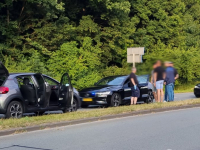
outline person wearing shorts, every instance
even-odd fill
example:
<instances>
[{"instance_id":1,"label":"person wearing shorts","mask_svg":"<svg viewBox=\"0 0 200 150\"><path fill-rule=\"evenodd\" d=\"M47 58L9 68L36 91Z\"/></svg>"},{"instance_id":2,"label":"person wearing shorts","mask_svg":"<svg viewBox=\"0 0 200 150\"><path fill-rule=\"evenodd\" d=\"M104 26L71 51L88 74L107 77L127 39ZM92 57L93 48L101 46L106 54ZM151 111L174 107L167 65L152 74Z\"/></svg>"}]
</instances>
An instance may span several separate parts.
<instances>
[{"instance_id":1,"label":"person wearing shorts","mask_svg":"<svg viewBox=\"0 0 200 150\"><path fill-rule=\"evenodd\" d=\"M155 88L156 86L157 92L157 102L163 102L163 95L164 97L163 88L164 80L165 76L165 72L163 67L162 66L161 60L160 62L159 60L156 62L157 66L154 70L154 81L156 81L154 84Z\"/></svg>"},{"instance_id":2,"label":"person wearing shorts","mask_svg":"<svg viewBox=\"0 0 200 150\"><path fill-rule=\"evenodd\" d=\"M139 83L135 74L137 70L136 69L134 66L132 69L132 71L130 75L130 79L132 94L131 101L131 105L134 105L132 104L136 105L137 101L137 100L140 96L140 91L138 87L138 85Z\"/></svg>"}]
</instances>

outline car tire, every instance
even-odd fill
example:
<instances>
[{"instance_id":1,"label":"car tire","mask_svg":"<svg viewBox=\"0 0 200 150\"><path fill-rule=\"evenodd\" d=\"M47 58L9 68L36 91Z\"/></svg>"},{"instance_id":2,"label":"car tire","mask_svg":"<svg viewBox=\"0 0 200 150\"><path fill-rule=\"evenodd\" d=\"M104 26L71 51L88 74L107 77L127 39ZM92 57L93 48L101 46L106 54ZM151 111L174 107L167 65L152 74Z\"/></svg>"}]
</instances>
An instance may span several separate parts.
<instances>
[{"instance_id":1,"label":"car tire","mask_svg":"<svg viewBox=\"0 0 200 150\"><path fill-rule=\"evenodd\" d=\"M70 109L69 108L69 112L74 112L78 110L78 102L76 98L73 98L73 103Z\"/></svg>"},{"instance_id":2,"label":"car tire","mask_svg":"<svg viewBox=\"0 0 200 150\"><path fill-rule=\"evenodd\" d=\"M196 98L200 98L200 95L196 95L195 93Z\"/></svg>"},{"instance_id":3,"label":"car tire","mask_svg":"<svg viewBox=\"0 0 200 150\"><path fill-rule=\"evenodd\" d=\"M21 102L17 101L13 101L8 105L5 117L8 118L21 118L23 115L23 107Z\"/></svg>"},{"instance_id":4,"label":"car tire","mask_svg":"<svg viewBox=\"0 0 200 150\"><path fill-rule=\"evenodd\" d=\"M81 105L81 108L88 108L88 105Z\"/></svg>"},{"instance_id":5,"label":"car tire","mask_svg":"<svg viewBox=\"0 0 200 150\"><path fill-rule=\"evenodd\" d=\"M152 103L153 103L154 98L153 93L154 92L150 91L148 93L148 98L147 96L146 102L147 104Z\"/></svg>"},{"instance_id":6,"label":"car tire","mask_svg":"<svg viewBox=\"0 0 200 150\"><path fill-rule=\"evenodd\" d=\"M112 107L116 107L120 105L121 103L121 98L120 94L116 93L114 93L111 98L111 101L110 106Z\"/></svg>"}]
</instances>

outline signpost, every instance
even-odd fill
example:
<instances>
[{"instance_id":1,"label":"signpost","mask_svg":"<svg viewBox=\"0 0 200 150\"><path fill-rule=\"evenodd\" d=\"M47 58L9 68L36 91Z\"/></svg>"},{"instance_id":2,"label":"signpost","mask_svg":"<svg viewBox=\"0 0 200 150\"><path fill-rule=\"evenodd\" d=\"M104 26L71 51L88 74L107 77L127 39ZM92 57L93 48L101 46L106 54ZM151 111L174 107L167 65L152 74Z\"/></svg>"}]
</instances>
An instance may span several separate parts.
<instances>
[{"instance_id":1,"label":"signpost","mask_svg":"<svg viewBox=\"0 0 200 150\"><path fill-rule=\"evenodd\" d=\"M135 63L142 63L142 55L144 55L144 47L134 47L132 48L127 48L127 63L133 63L133 67L135 67Z\"/></svg>"}]
</instances>

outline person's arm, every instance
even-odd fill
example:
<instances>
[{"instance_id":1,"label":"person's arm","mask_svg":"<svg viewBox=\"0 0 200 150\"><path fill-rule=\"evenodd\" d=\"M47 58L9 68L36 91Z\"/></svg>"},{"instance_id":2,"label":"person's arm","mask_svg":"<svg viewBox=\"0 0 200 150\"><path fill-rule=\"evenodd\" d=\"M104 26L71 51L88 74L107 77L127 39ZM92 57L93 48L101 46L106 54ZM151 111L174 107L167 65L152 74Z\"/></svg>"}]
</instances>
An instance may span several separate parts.
<instances>
[{"instance_id":1,"label":"person's arm","mask_svg":"<svg viewBox=\"0 0 200 150\"><path fill-rule=\"evenodd\" d=\"M131 81L134 86L136 85L135 82L133 78L131 78Z\"/></svg>"},{"instance_id":2,"label":"person's arm","mask_svg":"<svg viewBox=\"0 0 200 150\"><path fill-rule=\"evenodd\" d=\"M135 91L137 88L136 84L135 83L134 78L131 78L131 81L134 86Z\"/></svg>"},{"instance_id":3,"label":"person's arm","mask_svg":"<svg viewBox=\"0 0 200 150\"><path fill-rule=\"evenodd\" d=\"M175 79L176 81L179 77L179 74L176 74Z\"/></svg>"}]
</instances>

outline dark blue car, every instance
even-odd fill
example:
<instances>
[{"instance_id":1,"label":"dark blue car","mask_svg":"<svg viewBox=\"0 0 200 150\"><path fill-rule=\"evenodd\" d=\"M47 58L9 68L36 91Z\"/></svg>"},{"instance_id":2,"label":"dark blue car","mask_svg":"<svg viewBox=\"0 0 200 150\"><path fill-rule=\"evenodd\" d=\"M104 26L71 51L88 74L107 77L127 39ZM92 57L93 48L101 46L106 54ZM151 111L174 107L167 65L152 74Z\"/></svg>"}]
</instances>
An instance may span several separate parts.
<instances>
[{"instance_id":1,"label":"dark blue car","mask_svg":"<svg viewBox=\"0 0 200 150\"><path fill-rule=\"evenodd\" d=\"M114 106L118 106L122 104L130 104L131 94L130 80L128 75L124 75L126 76L113 76L107 77L102 79L98 82L92 87L90 87L83 89L79 92L82 102L82 107L85 108L89 106L90 105L97 105ZM140 92L140 96L138 100L138 102L151 103L153 102L154 98L152 91L152 85L149 81L149 75L140 75L142 76L137 76L139 83L138 88L139 86Z\"/></svg>"}]
</instances>

